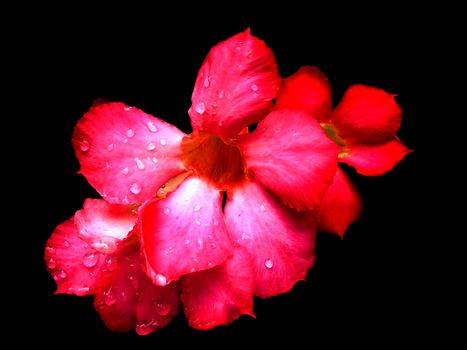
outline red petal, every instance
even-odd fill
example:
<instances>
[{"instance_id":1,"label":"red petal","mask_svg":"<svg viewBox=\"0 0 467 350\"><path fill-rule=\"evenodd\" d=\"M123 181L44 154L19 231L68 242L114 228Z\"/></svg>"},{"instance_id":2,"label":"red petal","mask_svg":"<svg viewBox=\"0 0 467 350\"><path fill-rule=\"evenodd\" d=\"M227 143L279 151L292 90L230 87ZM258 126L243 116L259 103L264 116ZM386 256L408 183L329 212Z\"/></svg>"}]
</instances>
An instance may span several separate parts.
<instances>
[{"instance_id":1,"label":"red petal","mask_svg":"<svg viewBox=\"0 0 467 350\"><path fill-rule=\"evenodd\" d=\"M342 162L352 166L362 175L372 176L381 175L388 171L392 170L398 162L400 162L411 150L407 148L404 144L397 139L382 144L374 145L353 145L340 160Z\"/></svg>"},{"instance_id":2,"label":"red petal","mask_svg":"<svg viewBox=\"0 0 467 350\"><path fill-rule=\"evenodd\" d=\"M173 126L159 119L153 117L136 108L128 107L121 103L110 103L94 106L82 117L76 126L72 141L81 166L81 172L91 184L108 202L126 204L140 202L153 197L162 184L182 171L181 151L180 144L184 134Z\"/></svg>"},{"instance_id":3,"label":"red petal","mask_svg":"<svg viewBox=\"0 0 467 350\"><path fill-rule=\"evenodd\" d=\"M225 209L226 224L232 237L249 252L252 258L255 272L255 295L264 298L286 292L298 281L304 279L308 269L313 265L314 257L315 228L308 213L299 213L294 210L284 207L282 203L269 192L253 182L249 182L242 188L238 188L227 202Z\"/></svg>"},{"instance_id":4,"label":"red petal","mask_svg":"<svg viewBox=\"0 0 467 350\"><path fill-rule=\"evenodd\" d=\"M387 93L384 90L364 85L354 85L348 88L344 96L339 104L334 110L331 116L331 122L336 126L340 137L349 143L378 143L390 140L395 134L399 128L401 123L401 110L394 98L395 95Z\"/></svg>"},{"instance_id":5,"label":"red petal","mask_svg":"<svg viewBox=\"0 0 467 350\"><path fill-rule=\"evenodd\" d=\"M106 262L106 256L96 251L85 242L78 237L78 230L72 220L68 220L57 226L47 243L45 251L45 259L48 271L52 274L57 284L57 289L56 293L60 293L81 295L92 294L96 285L102 269Z\"/></svg>"},{"instance_id":6,"label":"red petal","mask_svg":"<svg viewBox=\"0 0 467 350\"><path fill-rule=\"evenodd\" d=\"M360 195L358 191L351 181L342 170L338 169L334 177L334 180L320 204L315 208L315 219L318 231L333 233L343 236L348 226L359 218L362 211L362 203Z\"/></svg>"},{"instance_id":7,"label":"red petal","mask_svg":"<svg viewBox=\"0 0 467 350\"><path fill-rule=\"evenodd\" d=\"M117 247L118 242L126 238L135 225L136 217L136 211L129 206L110 204L103 200L95 199L87 199L84 203L84 209L77 211L74 218L74 222L79 230L80 237L91 245L95 249L103 253L109 254L114 252Z\"/></svg>"},{"instance_id":8,"label":"red petal","mask_svg":"<svg viewBox=\"0 0 467 350\"><path fill-rule=\"evenodd\" d=\"M247 166L253 173L257 181L275 193L288 205L299 210L309 209L321 200L331 182L337 167L337 156L340 150L335 143L327 137L316 120L312 119L305 112L288 110L279 110L273 112L260 122L256 130L251 134L244 136L240 141L239 145L244 155Z\"/></svg>"},{"instance_id":9,"label":"red petal","mask_svg":"<svg viewBox=\"0 0 467 350\"><path fill-rule=\"evenodd\" d=\"M192 96L192 105L189 112L194 130L202 130L224 137L237 135L243 128L257 121L273 107L272 101L276 96L280 81L274 56L271 50L266 46L264 42L251 35L249 29L220 43L211 49L199 72Z\"/></svg>"},{"instance_id":10,"label":"red petal","mask_svg":"<svg viewBox=\"0 0 467 350\"><path fill-rule=\"evenodd\" d=\"M134 327L139 334L144 335L163 327L177 314L179 309L178 286L175 284L164 287L159 287L152 284L141 269L141 261L138 244L131 243L119 249L114 257L118 262L115 268L103 272L96 290L94 303L97 310L106 325L113 331L122 332L128 331Z\"/></svg>"},{"instance_id":11,"label":"red petal","mask_svg":"<svg viewBox=\"0 0 467 350\"><path fill-rule=\"evenodd\" d=\"M247 252L239 246L232 257L224 263L214 268L187 275L182 278L182 297L185 314L191 327L198 329L206 330L219 325L225 325L235 320L243 314L254 316L252 309L253 305L254 276L252 266L251 258Z\"/></svg>"},{"instance_id":12,"label":"red petal","mask_svg":"<svg viewBox=\"0 0 467 350\"><path fill-rule=\"evenodd\" d=\"M156 284L163 285L174 280L178 280L181 275L210 268L219 264L226 260L232 252L232 245L222 215L222 205L220 191L197 178L191 177L182 183L177 190L169 194L165 199L152 201L142 209L141 225L144 250L148 262L154 273L149 273Z\"/></svg>"},{"instance_id":13,"label":"red petal","mask_svg":"<svg viewBox=\"0 0 467 350\"><path fill-rule=\"evenodd\" d=\"M317 67L305 66L289 77L282 80L281 86L277 98L275 109L301 109L307 112L320 122L326 122L330 115L332 106L331 95L331 86L327 78Z\"/></svg>"}]
</instances>

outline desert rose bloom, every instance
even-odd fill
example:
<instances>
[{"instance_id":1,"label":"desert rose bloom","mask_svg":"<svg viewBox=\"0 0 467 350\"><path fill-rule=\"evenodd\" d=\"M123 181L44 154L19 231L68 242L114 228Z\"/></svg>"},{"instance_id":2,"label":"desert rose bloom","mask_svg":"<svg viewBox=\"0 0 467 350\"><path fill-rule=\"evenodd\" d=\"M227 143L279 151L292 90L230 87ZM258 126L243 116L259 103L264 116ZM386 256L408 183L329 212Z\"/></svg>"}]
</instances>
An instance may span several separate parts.
<instances>
[{"instance_id":1,"label":"desert rose bloom","mask_svg":"<svg viewBox=\"0 0 467 350\"><path fill-rule=\"evenodd\" d=\"M401 124L401 109L395 100L395 96L375 87L360 85L354 85L348 88L339 104L332 111L331 100L331 86L326 76L316 67L305 66L283 81L277 99L276 109L280 110L284 108L308 111L309 115L319 122L327 134L341 149L339 156L339 161L354 167L359 174L372 176L381 175L390 170L407 155L410 151L395 135ZM316 222L319 230L336 233L342 236L350 223L359 218L362 208L361 198L355 187L341 169L338 168L331 186L320 204L315 211Z\"/></svg>"},{"instance_id":2,"label":"desert rose bloom","mask_svg":"<svg viewBox=\"0 0 467 350\"><path fill-rule=\"evenodd\" d=\"M299 280L303 280L314 259L315 225L309 211L316 207L333 181L340 149L325 133L318 122L304 111L284 109L272 111L280 81L272 51L247 30L215 46L209 53L198 74L189 111L193 132L188 136L173 126L138 109L119 103L106 103L93 106L77 124L72 142L81 165L80 171L103 198L95 208L89 203L72 220L58 226L46 247L46 261L59 286L58 292L95 295L96 307L110 329L123 332L134 325L141 335L165 325L178 308L172 293L179 293L188 322L193 328L206 329L231 322L243 314L252 315L253 296L267 297L286 292ZM99 260L92 280L82 271L83 257L89 254L98 254ZM129 305L121 292L130 293L125 284L130 266L139 277ZM110 273L104 262L114 256L126 262ZM104 300L110 284L115 299L110 304ZM160 317L160 298L170 311ZM248 126L258 121L258 126L251 134ZM107 207L112 208L113 217L102 213ZM64 235L73 236L68 240L69 248L64 245ZM125 228L120 229L113 222L125 222ZM119 319L130 320L121 326Z\"/></svg>"}]
</instances>

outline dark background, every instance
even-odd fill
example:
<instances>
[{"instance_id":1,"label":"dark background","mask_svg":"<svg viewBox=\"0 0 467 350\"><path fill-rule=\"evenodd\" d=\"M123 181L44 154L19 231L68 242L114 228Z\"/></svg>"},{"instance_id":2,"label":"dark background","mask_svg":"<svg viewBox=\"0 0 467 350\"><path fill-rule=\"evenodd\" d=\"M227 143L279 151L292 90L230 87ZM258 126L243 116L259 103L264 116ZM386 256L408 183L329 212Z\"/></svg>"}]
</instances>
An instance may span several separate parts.
<instances>
[{"instance_id":1,"label":"dark background","mask_svg":"<svg viewBox=\"0 0 467 350\"><path fill-rule=\"evenodd\" d=\"M123 343L157 345L157 338L168 336L185 337L240 336L247 335L262 339L279 337L308 342L367 342L373 339L385 343L416 335L415 327L424 316L417 287L422 277L422 263L418 258L421 236L417 208L420 204L418 163L423 152L419 144L420 124L420 65L429 33L419 17L401 6L388 8L363 8L351 13L342 8L305 10L299 7L275 10L274 14L262 13L236 15L227 9L216 14L186 9L185 15L166 10L114 8L98 11L94 8L52 9L61 15L52 15L42 6L37 17L32 10L23 20L28 26L25 37L18 44L24 56L22 90L29 101L24 122L36 139L33 152L28 154L28 168L34 172L31 193L27 202L28 219L22 218L26 234L23 238L26 278L20 278L28 287L20 289L26 294L20 304L24 309L15 328L37 335L37 339L103 339L112 344ZM92 297L81 298L68 295L53 295L55 285L43 262L43 252L46 241L56 225L72 216L82 205L86 197L99 197L82 176L76 174L79 166L70 143L74 125L96 98L125 102L172 123L185 132L191 132L187 112L196 74L211 46L247 28L271 47L276 56L281 76L288 76L304 65L317 65L329 78L333 88L333 102L337 103L347 87L356 83L369 84L399 95L398 100L403 110L403 122L398 135L414 151L392 171L381 177L361 177L350 168L345 168L361 192L365 207L361 219L350 227L343 240L333 235L318 234L315 266L309 271L306 283L300 282L289 293L265 300L255 299L256 319L244 317L226 327L219 327L207 332L195 331L188 327L182 313L167 327L143 338L134 333L116 334L106 328L92 306Z\"/></svg>"}]
</instances>

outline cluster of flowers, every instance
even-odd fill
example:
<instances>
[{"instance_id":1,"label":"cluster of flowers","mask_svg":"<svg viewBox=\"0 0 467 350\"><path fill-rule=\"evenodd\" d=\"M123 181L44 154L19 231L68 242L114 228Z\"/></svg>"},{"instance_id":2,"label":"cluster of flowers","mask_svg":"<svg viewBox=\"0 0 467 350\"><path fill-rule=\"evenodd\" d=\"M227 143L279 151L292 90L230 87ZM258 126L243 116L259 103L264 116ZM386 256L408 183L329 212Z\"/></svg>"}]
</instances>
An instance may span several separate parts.
<instances>
[{"instance_id":1,"label":"cluster of flowers","mask_svg":"<svg viewBox=\"0 0 467 350\"><path fill-rule=\"evenodd\" d=\"M394 167L409 151L395 135L401 123L401 110L391 94L374 87L355 85L349 88L336 108L332 111L331 88L326 76L314 67L305 66L289 77L281 80L272 51L248 30L234 36L212 48L198 73L189 111L193 132L187 136L175 127L136 108L119 103L96 103L76 124L72 142L81 166L80 172L101 195L103 199L86 199L83 207L70 219L57 226L47 243L45 251L46 266L57 283L57 293L94 296L94 305L106 325L113 331L128 331L134 328L138 334L144 335L163 327L179 312L181 304L190 327L205 329L232 322L244 313L253 316L253 297L265 298L289 291L296 282L304 279L314 262L315 230L343 235L349 224L358 218L362 209L361 199L353 184L338 166L339 162L353 166L361 175L380 175Z\"/></svg>"}]
</instances>

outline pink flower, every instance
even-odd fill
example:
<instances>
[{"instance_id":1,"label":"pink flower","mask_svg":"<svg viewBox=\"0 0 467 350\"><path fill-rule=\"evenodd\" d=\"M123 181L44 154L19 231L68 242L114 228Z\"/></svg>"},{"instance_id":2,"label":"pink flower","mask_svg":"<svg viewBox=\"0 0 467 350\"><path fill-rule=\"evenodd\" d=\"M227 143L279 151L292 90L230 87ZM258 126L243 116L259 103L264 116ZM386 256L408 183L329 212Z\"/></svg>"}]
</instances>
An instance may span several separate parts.
<instances>
[{"instance_id":1,"label":"pink flower","mask_svg":"<svg viewBox=\"0 0 467 350\"><path fill-rule=\"evenodd\" d=\"M380 89L363 85L354 85L348 88L341 101L333 111L331 107L331 86L326 76L316 67L304 66L282 82L275 108L279 110L283 108L306 111L319 122L327 134L341 149L339 156L339 161L352 166L362 175L381 175L390 170L407 155L410 151L395 135L401 124L401 109L394 99L395 95L390 94ZM338 168L331 186L320 204L315 211L316 222L319 230L328 232L337 233L342 236L350 223L358 219L362 210L361 198L357 190L342 170Z\"/></svg>"},{"instance_id":2,"label":"pink flower","mask_svg":"<svg viewBox=\"0 0 467 350\"><path fill-rule=\"evenodd\" d=\"M209 53L197 77L189 113L194 131L188 136L176 128L135 108L118 103L94 105L77 124L72 140L83 174L105 200L86 200L83 210L77 212L73 219L58 226L48 243L45 260L58 285L58 292L81 295L94 294L96 307L108 327L116 331L125 331L135 326L138 333L146 334L165 325L178 310L178 294L189 323L193 328L206 329L231 322L243 314L253 315L253 296L264 298L286 292L299 280L303 280L314 259L315 225L309 211L316 207L332 182L336 171L339 148L323 131L318 122L303 111L283 109L272 111L280 81L272 51L247 30L215 46ZM247 127L257 122L257 129L250 134Z\"/></svg>"}]
</instances>

